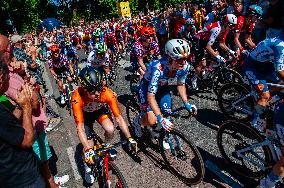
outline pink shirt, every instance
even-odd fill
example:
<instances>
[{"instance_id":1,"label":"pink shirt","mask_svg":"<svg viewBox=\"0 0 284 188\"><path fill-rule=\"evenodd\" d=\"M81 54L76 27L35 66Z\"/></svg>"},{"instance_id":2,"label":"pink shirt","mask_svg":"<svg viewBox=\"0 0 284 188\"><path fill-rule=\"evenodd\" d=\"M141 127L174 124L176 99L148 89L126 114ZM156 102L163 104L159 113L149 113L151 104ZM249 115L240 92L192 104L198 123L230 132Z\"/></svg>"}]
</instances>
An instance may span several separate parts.
<instances>
[{"instance_id":1,"label":"pink shirt","mask_svg":"<svg viewBox=\"0 0 284 188\"><path fill-rule=\"evenodd\" d=\"M10 75L9 86L9 87L5 94L7 94L5 95L13 101L11 101L14 105L15 103L16 95L18 90L24 85L24 81L21 76L20 77L17 73L13 73L11 70L9 74ZM45 131L46 128L48 124L47 118L45 113L43 107L42 103L40 101L40 108L37 110L33 110L32 113L32 122L35 130L38 131Z\"/></svg>"}]
</instances>

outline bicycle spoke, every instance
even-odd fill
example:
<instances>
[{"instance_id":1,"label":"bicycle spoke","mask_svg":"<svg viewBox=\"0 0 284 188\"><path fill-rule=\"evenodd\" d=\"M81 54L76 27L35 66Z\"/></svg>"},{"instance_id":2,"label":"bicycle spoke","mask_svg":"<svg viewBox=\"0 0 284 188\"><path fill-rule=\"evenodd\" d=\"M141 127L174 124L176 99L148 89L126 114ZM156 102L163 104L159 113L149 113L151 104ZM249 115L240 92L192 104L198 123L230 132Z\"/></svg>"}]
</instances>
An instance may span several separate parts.
<instances>
[{"instance_id":1,"label":"bicycle spoke","mask_svg":"<svg viewBox=\"0 0 284 188\"><path fill-rule=\"evenodd\" d=\"M203 178L203 174L204 170L203 162L198 151L195 146L191 144L189 140L181 133L176 133L176 130L166 134L163 140L160 141L164 143L160 143L162 148L162 155L164 159L172 169L175 175L176 175L189 184L193 184L199 182ZM169 148L166 147L167 143L169 146Z\"/></svg>"},{"instance_id":2,"label":"bicycle spoke","mask_svg":"<svg viewBox=\"0 0 284 188\"><path fill-rule=\"evenodd\" d=\"M262 137L253 129L249 126L230 122L222 125L218 132L218 145L221 152L223 156L232 166L233 170L237 171L244 175L249 177L260 176L263 174L263 170L265 170L266 162L268 158L267 153L267 148L265 145L255 144L261 142Z\"/></svg>"}]
</instances>

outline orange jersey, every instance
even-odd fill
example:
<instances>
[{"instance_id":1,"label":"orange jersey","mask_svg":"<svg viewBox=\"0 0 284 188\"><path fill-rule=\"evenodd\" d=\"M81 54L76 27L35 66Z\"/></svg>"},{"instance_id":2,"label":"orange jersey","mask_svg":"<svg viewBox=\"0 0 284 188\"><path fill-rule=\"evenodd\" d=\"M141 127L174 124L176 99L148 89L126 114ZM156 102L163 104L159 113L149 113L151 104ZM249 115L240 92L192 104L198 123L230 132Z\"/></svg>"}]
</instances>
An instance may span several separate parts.
<instances>
[{"instance_id":1,"label":"orange jersey","mask_svg":"<svg viewBox=\"0 0 284 188\"><path fill-rule=\"evenodd\" d=\"M112 90L106 87L104 87L104 89L100 94L98 98L93 100L84 95L84 91L83 89L79 87L74 92L71 99L72 107L75 121L76 125L84 123L84 117L83 113L86 112L94 112L100 109L107 104L110 108L114 116L117 117L120 115L120 110L118 106L117 98Z\"/></svg>"}]
</instances>

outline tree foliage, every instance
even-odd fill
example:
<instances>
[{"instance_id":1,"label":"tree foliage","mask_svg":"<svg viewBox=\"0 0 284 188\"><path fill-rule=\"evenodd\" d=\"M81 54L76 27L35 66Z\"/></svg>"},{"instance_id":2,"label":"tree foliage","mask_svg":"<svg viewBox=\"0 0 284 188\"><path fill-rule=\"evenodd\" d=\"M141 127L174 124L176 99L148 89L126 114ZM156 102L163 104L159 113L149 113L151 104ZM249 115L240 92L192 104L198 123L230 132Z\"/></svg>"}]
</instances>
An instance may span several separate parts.
<instances>
[{"instance_id":1,"label":"tree foliage","mask_svg":"<svg viewBox=\"0 0 284 188\"><path fill-rule=\"evenodd\" d=\"M114 17L118 17L117 4L120 0L113 0L56 0L57 3L53 3L55 0L1 0L0 8L0 12L0 17L1 24L10 17L19 32L25 32L29 31L34 30L37 25L45 18L53 17L61 20L67 25L76 23L82 16L86 21L90 21L96 19L105 19ZM130 6L132 15L134 15L141 11L145 11L146 7L152 9L159 9L165 6L165 4L175 4L180 2L184 2L184 0L130 0Z\"/></svg>"}]
</instances>

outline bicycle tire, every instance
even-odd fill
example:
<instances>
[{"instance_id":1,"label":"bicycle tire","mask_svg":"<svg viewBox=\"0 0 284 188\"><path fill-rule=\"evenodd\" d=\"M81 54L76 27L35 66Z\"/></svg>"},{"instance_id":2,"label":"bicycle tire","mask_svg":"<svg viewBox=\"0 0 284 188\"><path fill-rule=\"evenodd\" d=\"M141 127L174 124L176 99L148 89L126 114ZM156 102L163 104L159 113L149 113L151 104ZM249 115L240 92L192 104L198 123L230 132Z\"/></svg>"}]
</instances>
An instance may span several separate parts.
<instances>
[{"instance_id":1,"label":"bicycle tire","mask_svg":"<svg viewBox=\"0 0 284 188\"><path fill-rule=\"evenodd\" d=\"M177 160L177 167L174 167L172 163L170 161L167 155L169 152L171 157L172 155L169 149L164 149L163 144L163 142L167 134L164 130L162 132L159 138L159 145L162 157L167 165L173 173L176 176L186 184L189 185L195 185L199 183L203 180L205 172L205 169L203 160L197 148L183 133L176 129L173 129L169 134L177 136L183 140L188 146L190 150L194 153L194 157L185 163L181 164L181 162ZM188 173L188 165L185 164L190 164L191 168L195 165L197 164L198 168L194 171L196 171L196 176L192 177L186 177L182 174L179 172L179 168L184 168L180 170L183 171L187 171Z\"/></svg>"},{"instance_id":2,"label":"bicycle tire","mask_svg":"<svg viewBox=\"0 0 284 188\"><path fill-rule=\"evenodd\" d=\"M111 188L128 188L127 182L126 181L124 177L117 166L111 161L110 160L108 165L109 167L109 173L112 172L116 177L117 181L115 185L111 184L112 185ZM106 181L105 172L104 173L104 187L107 188L108 188Z\"/></svg>"},{"instance_id":3,"label":"bicycle tire","mask_svg":"<svg viewBox=\"0 0 284 188\"><path fill-rule=\"evenodd\" d=\"M230 133L232 132L231 136L236 138L241 139L241 136L245 137L246 136L249 138L253 138L260 142L264 141L264 137L255 129L248 125L244 123L233 120L229 120L231 121L227 121L220 126L217 133L217 141L218 147L222 156L225 160L225 161L231 168L234 171L238 174L252 179L259 179L263 177L267 174L268 170L268 168L265 172L260 169L255 171L252 171L255 169L250 169L246 166L244 162L249 163L249 161L245 161L240 157L236 156L235 159L240 160L235 162L231 159L229 155L232 154L232 157L234 157L236 147L241 147L241 144L241 143L235 146L233 144L235 143L229 142L228 138L225 139L224 134L226 133ZM270 151L268 146L262 146L261 148L263 149L265 165L267 167L272 166L272 155ZM224 144L225 144L233 148L234 148L230 154L229 154L225 151ZM244 142L246 143L242 143L246 145L245 147L247 147L248 140ZM244 163L241 165L236 162L242 161ZM232 129L232 131L229 130ZM257 142L252 142L255 143Z\"/></svg>"},{"instance_id":4,"label":"bicycle tire","mask_svg":"<svg viewBox=\"0 0 284 188\"><path fill-rule=\"evenodd\" d=\"M241 121L250 121L251 117L254 107L254 98L251 96L249 96L250 91L244 86L240 84L236 83L228 83L223 86L219 91L217 95L218 104L222 113L227 117L231 119L233 119ZM242 104L237 106L238 110L233 106L234 102L240 99L245 96L247 97L242 100ZM228 95L233 94L231 93L235 91L241 96L235 97L231 100L232 99L225 99ZM245 111L247 112L242 112Z\"/></svg>"},{"instance_id":5,"label":"bicycle tire","mask_svg":"<svg viewBox=\"0 0 284 188\"><path fill-rule=\"evenodd\" d=\"M215 73L212 77L212 86L213 92L217 95L219 90L220 90L223 85L229 83L243 83L243 79L241 75L236 71L231 69L225 68L223 68L223 69ZM233 76L233 77L230 76L234 75Z\"/></svg>"}]
</instances>

